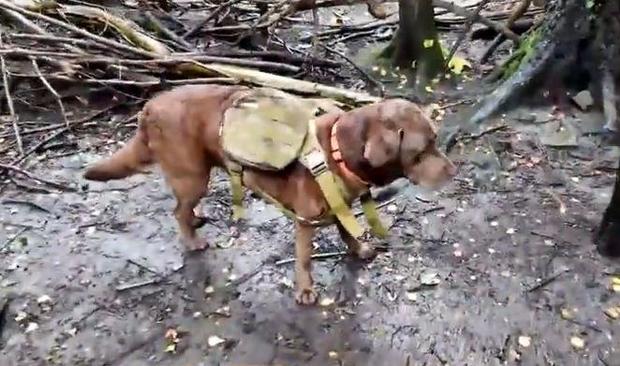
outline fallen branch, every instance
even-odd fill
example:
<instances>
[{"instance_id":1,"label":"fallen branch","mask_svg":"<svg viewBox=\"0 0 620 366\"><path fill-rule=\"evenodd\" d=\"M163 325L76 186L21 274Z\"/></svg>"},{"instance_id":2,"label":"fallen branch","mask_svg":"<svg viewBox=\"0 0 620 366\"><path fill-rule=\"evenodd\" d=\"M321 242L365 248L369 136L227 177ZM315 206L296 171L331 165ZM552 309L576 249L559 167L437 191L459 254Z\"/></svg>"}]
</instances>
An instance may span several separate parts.
<instances>
[{"instance_id":1,"label":"fallen branch","mask_svg":"<svg viewBox=\"0 0 620 366\"><path fill-rule=\"evenodd\" d=\"M165 58L137 59L123 59L101 56L78 54L63 52L43 51L20 48L14 48L10 49L0 49L0 55L17 59L24 59L32 57L52 57L63 58L76 64L104 64L117 66L138 65L170 65L177 66L184 63L193 63L200 62L215 63L266 69L274 71L292 73L298 73L301 69L297 66L275 62L265 61L261 61L213 56L197 55L190 57L178 57L174 55Z\"/></svg>"},{"instance_id":2,"label":"fallen branch","mask_svg":"<svg viewBox=\"0 0 620 366\"><path fill-rule=\"evenodd\" d=\"M478 6L469 18L468 18L463 30L459 35L458 39L455 42L448 55L445 60L446 60L445 69L449 69L450 62L452 58L463 41L469 32L474 22L475 18L479 16L480 12L489 1L490 0L482 0Z\"/></svg>"},{"instance_id":3,"label":"fallen branch","mask_svg":"<svg viewBox=\"0 0 620 366\"><path fill-rule=\"evenodd\" d=\"M51 86L47 80L43 75L40 70L37 61L33 59L31 60L33 68L40 80L49 91L54 97L56 101L59 106L60 112L67 128L69 127L69 123L64 106L64 105L60 96L55 89Z\"/></svg>"},{"instance_id":4,"label":"fallen branch","mask_svg":"<svg viewBox=\"0 0 620 366\"><path fill-rule=\"evenodd\" d=\"M343 53L325 45L320 45L329 52L337 55L344 59L363 75L367 80L371 82L374 86L378 88L380 97L383 97L385 93L385 88L383 84L372 76L356 63Z\"/></svg>"},{"instance_id":5,"label":"fallen branch","mask_svg":"<svg viewBox=\"0 0 620 366\"><path fill-rule=\"evenodd\" d=\"M13 102L10 91L10 86L8 80L8 72L6 64L4 57L0 53L0 71L2 75L3 87L5 94L6 101L8 106L14 135L17 142L18 151L22 156L24 153L23 144L18 123L18 117L15 112ZM4 46L2 40L3 35L0 31L0 47Z\"/></svg>"},{"instance_id":6,"label":"fallen branch","mask_svg":"<svg viewBox=\"0 0 620 366\"><path fill-rule=\"evenodd\" d=\"M522 0L515 8L511 13L507 21L506 22L505 27L510 29L513 25L517 19L524 15L531 4L532 0ZM480 62L482 63L486 63L491 54L499 47L505 38L503 34L499 33L496 37L491 43L487 49L481 57Z\"/></svg>"},{"instance_id":7,"label":"fallen branch","mask_svg":"<svg viewBox=\"0 0 620 366\"><path fill-rule=\"evenodd\" d=\"M349 253L345 251L341 251L339 252L335 252L325 253L315 254L310 257L313 259L324 259L343 256L348 254ZM290 258L282 260L275 262L275 266L279 266L295 262L297 258Z\"/></svg>"},{"instance_id":8,"label":"fallen branch","mask_svg":"<svg viewBox=\"0 0 620 366\"><path fill-rule=\"evenodd\" d=\"M40 20L80 35L104 45L131 53L132 54L150 58L156 58L160 56L156 53L131 46L99 36L73 25L39 13L21 8L5 0L0 0L0 8L8 9L26 16Z\"/></svg>"},{"instance_id":9,"label":"fallen branch","mask_svg":"<svg viewBox=\"0 0 620 366\"><path fill-rule=\"evenodd\" d=\"M184 39L173 32L169 29L156 18L150 11L146 11L145 15L149 23L154 29L158 33L164 36L175 43L178 47L188 51L192 49L192 46Z\"/></svg>"},{"instance_id":10,"label":"fallen branch","mask_svg":"<svg viewBox=\"0 0 620 366\"><path fill-rule=\"evenodd\" d=\"M242 0L230 0L221 4L214 10L203 20L197 24L183 35L182 38L184 40L191 36L195 34L205 25L214 18L223 10L230 7L235 4Z\"/></svg>"},{"instance_id":11,"label":"fallen branch","mask_svg":"<svg viewBox=\"0 0 620 366\"><path fill-rule=\"evenodd\" d=\"M171 53L165 45L149 36L136 24L128 20L115 16L104 10L95 7L79 5L64 5L58 7L57 10L61 15L68 15L76 17L82 17L92 21L96 21L115 30L130 43L144 50L163 56Z\"/></svg>"},{"instance_id":12,"label":"fallen branch","mask_svg":"<svg viewBox=\"0 0 620 366\"><path fill-rule=\"evenodd\" d=\"M502 25L490 20L489 19L478 14L477 15L465 8L456 5L448 1L442 0L433 0L433 4L434 6L446 9L455 14L462 16L466 18L472 18L476 21L496 30L498 32L503 34L517 44L521 43L520 42L520 37L509 29Z\"/></svg>"},{"instance_id":13,"label":"fallen branch","mask_svg":"<svg viewBox=\"0 0 620 366\"><path fill-rule=\"evenodd\" d=\"M76 189L63 184L51 181L40 177L30 172L24 170L20 168L13 165L4 164L0 163L0 169L11 171L25 176L28 178L41 183L46 184L52 187L63 191L70 192L76 192Z\"/></svg>"},{"instance_id":14,"label":"fallen branch","mask_svg":"<svg viewBox=\"0 0 620 366\"><path fill-rule=\"evenodd\" d=\"M300 94L313 95L319 95L354 104L361 104L372 103L380 100L380 98L366 94L303 80L299 80L283 76L270 74L259 71L241 68L227 65L210 64L204 66L218 73L238 80L260 85L279 89Z\"/></svg>"}]
</instances>

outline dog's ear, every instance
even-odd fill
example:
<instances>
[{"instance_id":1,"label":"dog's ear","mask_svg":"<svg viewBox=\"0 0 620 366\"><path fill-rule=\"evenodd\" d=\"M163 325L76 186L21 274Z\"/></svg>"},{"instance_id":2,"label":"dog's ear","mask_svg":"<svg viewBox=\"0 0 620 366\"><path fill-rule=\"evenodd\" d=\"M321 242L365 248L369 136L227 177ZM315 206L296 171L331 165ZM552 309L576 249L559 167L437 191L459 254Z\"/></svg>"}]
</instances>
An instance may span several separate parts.
<instances>
[{"instance_id":1,"label":"dog's ear","mask_svg":"<svg viewBox=\"0 0 620 366\"><path fill-rule=\"evenodd\" d=\"M374 167L380 167L392 161L399 159L404 163L408 163L411 158L416 156L426 148L427 140L423 134L410 129L405 130L398 127L411 121L412 118L427 118L423 115L422 111L408 103L403 103L399 100L394 102L385 104L378 107L374 114L364 116L368 125L366 141L364 149L364 158Z\"/></svg>"},{"instance_id":2,"label":"dog's ear","mask_svg":"<svg viewBox=\"0 0 620 366\"><path fill-rule=\"evenodd\" d=\"M380 126L370 133L368 134L363 153L364 158L374 167L380 167L398 158L402 131L391 130L384 126Z\"/></svg>"},{"instance_id":3,"label":"dog's ear","mask_svg":"<svg viewBox=\"0 0 620 366\"><path fill-rule=\"evenodd\" d=\"M366 160L374 167L380 167L398 158L403 131L398 129L394 120L395 112L377 105L377 108L364 116L364 122L366 125L366 138L363 155Z\"/></svg>"}]
</instances>

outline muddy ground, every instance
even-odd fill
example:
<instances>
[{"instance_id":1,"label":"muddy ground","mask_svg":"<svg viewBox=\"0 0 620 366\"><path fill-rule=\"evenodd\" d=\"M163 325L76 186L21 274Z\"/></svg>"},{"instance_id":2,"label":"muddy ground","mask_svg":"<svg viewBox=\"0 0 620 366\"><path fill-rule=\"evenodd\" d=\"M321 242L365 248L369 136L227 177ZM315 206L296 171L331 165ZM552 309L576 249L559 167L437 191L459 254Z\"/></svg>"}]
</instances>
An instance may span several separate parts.
<instances>
[{"instance_id":1,"label":"muddy ground","mask_svg":"<svg viewBox=\"0 0 620 366\"><path fill-rule=\"evenodd\" d=\"M85 183L80 177L83 166L97 157L95 153L81 153L36 165L36 173L49 179L76 184L83 189L77 193L26 193L22 190L5 191L0 212L2 225L1 288L8 302L3 315L0 365L219 365L339 365L493 365L520 362L527 365L619 365L620 322L608 319L603 310L620 302L620 296L610 289L610 275L620 272L620 265L600 258L591 242L591 232L607 202L613 180L611 172L618 154L615 148L597 147L597 137L583 137L582 131L600 119L595 115L572 116L580 147L557 149L540 143L547 129L558 122L544 109L531 112L514 112L496 123L513 122L517 127L461 143L450 155L460 166L459 178L436 195L410 188L381 212L392 225L392 237L383 244L394 247L367 264L338 256L314 261L314 274L325 306L306 308L295 305L292 295L292 265L274 263L293 256L293 226L278 211L248 196L248 223L239 230L230 226L229 192L225 176L217 174L203 210L213 220L202 230L213 246L201 255L185 256L176 240L175 224L170 212L175 203L158 173L109 184ZM331 227L316 237L317 253L334 253L344 249ZM165 330L177 329L180 339L174 354L166 352ZM571 336L586 342L580 351L571 346ZM214 335L226 342L209 347Z\"/></svg>"},{"instance_id":2,"label":"muddy ground","mask_svg":"<svg viewBox=\"0 0 620 366\"><path fill-rule=\"evenodd\" d=\"M314 261L314 274L322 305L302 308L293 301L293 225L275 209L247 195L248 219L242 227L233 227L230 220L230 194L226 177L218 172L202 208L211 221L201 230L212 246L202 254L186 255L177 241L173 198L158 172L108 184L90 183L80 179L84 166L117 148L125 134L116 133L123 116L104 115L95 122L102 128L90 134L67 137L80 148L55 156L43 156L27 165L28 170L42 177L77 188L77 193L12 185L2 192L0 210L0 365L181 365L503 365L620 365L620 322L605 315L605 310L620 303L620 295L610 288L612 277L620 272L620 263L601 258L591 243L592 231L608 201L619 150L606 145L596 133L602 127L602 117L595 113L584 114L568 107L559 114L550 107L520 109L486 123L483 129L506 126L458 144L449 154L460 166L459 178L439 192L431 193L408 188L380 211L392 228L389 240L376 243L388 248L367 264L337 254L345 249L333 228L324 228L316 238L316 252L326 256ZM446 125L463 122L465 110L446 108ZM469 44L464 52L474 52L480 44ZM173 347L165 336L178 339Z\"/></svg>"}]
</instances>

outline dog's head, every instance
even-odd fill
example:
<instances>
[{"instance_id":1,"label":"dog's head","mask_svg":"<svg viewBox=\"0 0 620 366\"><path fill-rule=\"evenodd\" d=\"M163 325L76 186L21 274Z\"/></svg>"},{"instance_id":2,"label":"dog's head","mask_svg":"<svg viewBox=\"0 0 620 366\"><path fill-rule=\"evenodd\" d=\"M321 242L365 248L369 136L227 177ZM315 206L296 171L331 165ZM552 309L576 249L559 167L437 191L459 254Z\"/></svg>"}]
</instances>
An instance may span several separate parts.
<instances>
[{"instance_id":1,"label":"dog's head","mask_svg":"<svg viewBox=\"0 0 620 366\"><path fill-rule=\"evenodd\" d=\"M386 166L393 166L398 169L402 170L402 174L412 182L421 186L435 189L440 187L456 175L458 169L436 146L437 133L435 124L423 112L416 104L403 99L390 99L369 106L366 115L366 138L363 153L364 158L372 168L380 168Z\"/></svg>"}]
</instances>

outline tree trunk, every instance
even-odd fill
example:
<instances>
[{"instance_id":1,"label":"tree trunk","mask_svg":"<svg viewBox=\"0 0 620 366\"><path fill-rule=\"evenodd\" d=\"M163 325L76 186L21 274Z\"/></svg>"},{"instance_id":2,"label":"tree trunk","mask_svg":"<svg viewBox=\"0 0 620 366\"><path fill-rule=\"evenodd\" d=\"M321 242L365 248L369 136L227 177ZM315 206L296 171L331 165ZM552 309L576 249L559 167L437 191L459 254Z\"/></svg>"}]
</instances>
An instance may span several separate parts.
<instances>
[{"instance_id":1,"label":"tree trunk","mask_svg":"<svg viewBox=\"0 0 620 366\"><path fill-rule=\"evenodd\" d=\"M382 57L391 58L393 66L399 67L402 71L413 70L410 74L414 85L425 86L444 69L444 59L435 24L432 0L399 0L399 27L391 42L382 53Z\"/></svg>"},{"instance_id":2,"label":"tree trunk","mask_svg":"<svg viewBox=\"0 0 620 366\"><path fill-rule=\"evenodd\" d=\"M620 48L618 44L620 35L620 0L556 0L548 2L546 18L539 28L531 32L520 48L497 75L502 75L503 79L491 94L480 102L470 121L473 125L477 125L508 107L516 105L526 96L541 98L541 90L548 90L555 104L565 102L566 92L570 90L581 89L590 87L593 95L600 95L608 117L607 125L611 130L617 123L615 87L608 87L611 79L616 85L620 79Z\"/></svg>"}]
</instances>

